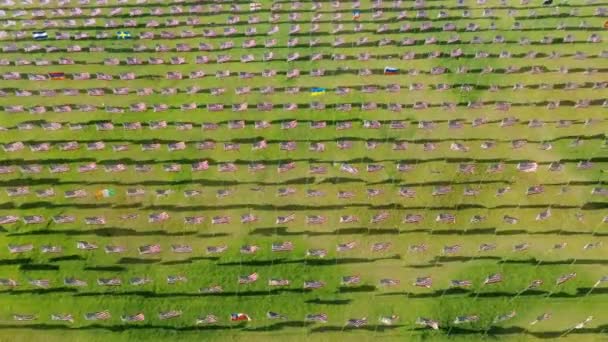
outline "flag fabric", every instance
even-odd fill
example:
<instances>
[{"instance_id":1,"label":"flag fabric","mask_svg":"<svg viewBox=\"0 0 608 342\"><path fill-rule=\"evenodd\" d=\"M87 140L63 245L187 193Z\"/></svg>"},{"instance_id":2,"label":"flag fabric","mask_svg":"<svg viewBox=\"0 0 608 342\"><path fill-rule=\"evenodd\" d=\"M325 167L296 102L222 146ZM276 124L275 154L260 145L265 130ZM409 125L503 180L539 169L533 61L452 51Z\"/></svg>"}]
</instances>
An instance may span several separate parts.
<instances>
[{"instance_id":1,"label":"flag fabric","mask_svg":"<svg viewBox=\"0 0 608 342\"><path fill-rule=\"evenodd\" d=\"M278 252L291 251L293 248L293 244L289 241L284 241L286 242L277 243L273 243L271 247L272 252Z\"/></svg>"},{"instance_id":2,"label":"flag fabric","mask_svg":"<svg viewBox=\"0 0 608 342\"><path fill-rule=\"evenodd\" d=\"M399 69L398 68L390 67L385 67L384 70L384 74L387 75L397 75L399 73Z\"/></svg>"},{"instance_id":3,"label":"flag fabric","mask_svg":"<svg viewBox=\"0 0 608 342\"><path fill-rule=\"evenodd\" d=\"M453 287L468 287L472 286L472 281L466 280L451 280L450 282L450 286Z\"/></svg>"},{"instance_id":4,"label":"flag fabric","mask_svg":"<svg viewBox=\"0 0 608 342\"><path fill-rule=\"evenodd\" d=\"M542 315L538 316L535 320L530 323L530 325L534 325L540 322L548 319L551 318L551 314L549 313L543 313Z\"/></svg>"},{"instance_id":5,"label":"flag fabric","mask_svg":"<svg viewBox=\"0 0 608 342\"><path fill-rule=\"evenodd\" d=\"M556 285L560 285L576 277L576 273L574 272L572 273L566 274L559 277L556 281Z\"/></svg>"},{"instance_id":6,"label":"flag fabric","mask_svg":"<svg viewBox=\"0 0 608 342\"><path fill-rule=\"evenodd\" d=\"M413 284L415 286L420 287L431 288L432 286L432 278L430 277L418 277Z\"/></svg>"},{"instance_id":7,"label":"flag fabric","mask_svg":"<svg viewBox=\"0 0 608 342\"><path fill-rule=\"evenodd\" d=\"M49 76L51 79L52 80L64 80L65 78L65 73L61 72L51 72L50 71Z\"/></svg>"},{"instance_id":8,"label":"flag fabric","mask_svg":"<svg viewBox=\"0 0 608 342\"><path fill-rule=\"evenodd\" d=\"M360 276L358 275L355 275L351 276L346 276L342 277L341 284L344 285L351 285L358 284L360 281Z\"/></svg>"},{"instance_id":9,"label":"flag fabric","mask_svg":"<svg viewBox=\"0 0 608 342\"><path fill-rule=\"evenodd\" d=\"M258 2L253 2L251 3L250 4L250 11L258 11L262 9L262 4Z\"/></svg>"},{"instance_id":10,"label":"flag fabric","mask_svg":"<svg viewBox=\"0 0 608 342\"><path fill-rule=\"evenodd\" d=\"M326 93L326 88L316 87L314 87L310 89L311 96L317 96L322 95Z\"/></svg>"},{"instance_id":11,"label":"flag fabric","mask_svg":"<svg viewBox=\"0 0 608 342\"><path fill-rule=\"evenodd\" d=\"M106 320L110 318L111 318L110 312L106 310L105 311L95 312L85 314L85 319L94 321L95 320Z\"/></svg>"},{"instance_id":12,"label":"flag fabric","mask_svg":"<svg viewBox=\"0 0 608 342\"><path fill-rule=\"evenodd\" d=\"M46 31L36 31L32 32L32 35L35 40L44 40L48 38L48 35Z\"/></svg>"},{"instance_id":13,"label":"flag fabric","mask_svg":"<svg viewBox=\"0 0 608 342\"><path fill-rule=\"evenodd\" d=\"M535 280L534 280L529 284L528 289L534 289L539 287L543 285L543 280L537 279Z\"/></svg>"},{"instance_id":14,"label":"flag fabric","mask_svg":"<svg viewBox=\"0 0 608 342\"><path fill-rule=\"evenodd\" d=\"M510 319L515 317L516 316L516 312L515 311L511 311L511 312L501 315L497 316L494 320L493 322L494 324L502 322Z\"/></svg>"},{"instance_id":15,"label":"flag fabric","mask_svg":"<svg viewBox=\"0 0 608 342\"><path fill-rule=\"evenodd\" d=\"M132 37L131 33L127 31L118 31L117 34L117 38L122 40L127 39L131 39Z\"/></svg>"},{"instance_id":16,"label":"flag fabric","mask_svg":"<svg viewBox=\"0 0 608 342\"><path fill-rule=\"evenodd\" d=\"M230 318L231 321L251 321L251 320L250 316L244 313L231 313Z\"/></svg>"},{"instance_id":17,"label":"flag fabric","mask_svg":"<svg viewBox=\"0 0 608 342\"><path fill-rule=\"evenodd\" d=\"M475 322L479 320L479 316L475 315L469 315L465 316L460 316L456 317L453 323L455 324L470 323Z\"/></svg>"},{"instance_id":18,"label":"flag fabric","mask_svg":"<svg viewBox=\"0 0 608 342\"><path fill-rule=\"evenodd\" d=\"M485 285L498 283L502 282L502 275L500 274L491 274L485 279L484 284Z\"/></svg>"},{"instance_id":19,"label":"flag fabric","mask_svg":"<svg viewBox=\"0 0 608 342\"><path fill-rule=\"evenodd\" d=\"M218 322L219 321L217 317L216 316L212 314L209 314L204 317L199 318L196 320L196 324L198 325L203 324L213 324Z\"/></svg>"},{"instance_id":20,"label":"flag fabric","mask_svg":"<svg viewBox=\"0 0 608 342\"><path fill-rule=\"evenodd\" d=\"M366 325L368 321L366 317L362 317L364 318L356 319L351 319L347 320L346 325L348 327L358 328L362 327Z\"/></svg>"},{"instance_id":21,"label":"flag fabric","mask_svg":"<svg viewBox=\"0 0 608 342\"><path fill-rule=\"evenodd\" d=\"M142 313L138 313L134 315L125 315L121 317L121 320L124 322L137 322L144 321L145 319L145 315Z\"/></svg>"},{"instance_id":22,"label":"flag fabric","mask_svg":"<svg viewBox=\"0 0 608 342\"><path fill-rule=\"evenodd\" d=\"M323 313L318 313L320 314L307 314L305 317L305 321L312 322L323 323L327 323L328 318L327 314Z\"/></svg>"},{"instance_id":23,"label":"flag fabric","mask_svg":"<svg viewBox=\"0 0 608 342\"><path fill-rule=\"evenodd\" d=\"M396 323L399 318L400 317L396 315L393 315L389 316L382 316L379 318L379 322L384 325L392 325Z\"/></svg>"},{"instance_id":24,"label":"flag fabric","mask_svg":"<svg viewBox=\"0 0 608 342\"><path fill-rule=\"evenodd\" d=\"M278 313L270 311L268 311L267 314L267 318L272 320L279 319L287 319L287 317Z\"/></svg>"},{"instance_id":25,"label":"flag fabric","mask_svg":"<svg viewBox=\"0 0 608 342\"><path fill-rule=\"evenodd\" d=\"M258 275L256 272L253 273L249 275L239 277L238 282L240 284L249 284L254 282L257 281L259 276Z\"/></svg>"},{"instance_id":26,"label":"flag fabric","mask_svg":"<svg viewBox=\"0 0 608 342\"><path fill-rule=\"evenodd\" d=\"M439 322L428 318L419 317L416 321L416 324L425 326L433 329L434 330L438 330L439 328Z\"/></svg>"}]
</instances>

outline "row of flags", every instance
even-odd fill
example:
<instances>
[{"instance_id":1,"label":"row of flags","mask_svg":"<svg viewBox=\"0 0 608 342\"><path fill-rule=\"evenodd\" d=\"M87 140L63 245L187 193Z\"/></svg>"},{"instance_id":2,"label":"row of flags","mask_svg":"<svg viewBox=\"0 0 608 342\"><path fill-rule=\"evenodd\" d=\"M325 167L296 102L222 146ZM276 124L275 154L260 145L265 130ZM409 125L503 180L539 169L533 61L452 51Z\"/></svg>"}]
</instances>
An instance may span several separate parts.
<instances>
[{"instance_id":1,"label":"row of flags","mask_svg":"<svg viewBox=\"0 0 608 342\"><path fill-rule=\"evenodd\" d=\"M33 31L32 34L32 38L36 40L44 40L48 39L48 33L45 31ZM116 38L120 40L132 39L132 34L128 31L119 31L117 32L116 33Z\"/></svg>"},{"instance_id":2,"label":"row of flags","mask_svg":"<svg viewBox=\"0 0 608 342\"><path fill-rule=\"evenodd\" d=\"M291 241L272 242L270 251L274 253L293 251L295 246ZM8 249L11 254L19 254L32 252L35 246L31 243L23 244L8 244ZM437 255L450 255L459 254L464 249L460 243L452 245L444 245ZM137 249L140 255L161 253L162 249L160 244L149 244L141 246ZM372 252L386 252L392 249L392 242L373 242L368 249ZM359 248L359 244L355 241L336 244L336 252L345 252L354 250ZM170 249L177 253L192 253L195 249L189 244L172 244ZM328 254L328 249L306 249L306 257L325 258ZM239 247L240 254L254 254L262 249L258 244L249 244ZM76 248L83 250L95 250L99 248L96 242L76 241ZM430 248L425 244L411 244L406 250L411 253L425 253ZM220 254L228 250L228 245L210 246L206 248L206 254ZM168 220L170 216L165 212L150 215L149 222L162 222ZM53 217L54 222L61 223L75 223L75 217L67 215L59 215ZM489 252L497 249L497 244L491 243L481 243L476 252ZM62 247L58 246L42 245L40 249L44 253L59 253L63 251ZM515 244L512 248L512 252L523 252L529 250L530 244L525 242ZM5 225L17 222L18 216L6 215L0 217L0 224ZM586 251L600 248L603 245L601 241L585 243L582 249ZM101 215L96 217L87 217L85 221L92 224L99 224L106 221ZM257 216L250 214L241 215L241 222L252 222L257 220ZM106 253L119 253L126 252L127 248L121 247L118 251L108 244L105 249ZM44 217L37 215L24 217L34 223L43 222ZM567 246L566 242L554 244L550 250L564 250ZM231 222L226 216L217 216L212 219L221 223ZM139 214L127 214L120 217L125 220L131 220L137 218ZM279 221L288 222L293 219L288 216L279 216ZM202 216L187 217L192 221L197 220L202 221ZM341 216L340 221L352 220L352 216ZM312 218L323 220L317 215Z\"/></svg>"},{"instance_id":3,"label":"row of flags","mask_svg":"<svg viewBox=\"0 0 608 342\"><path fill-rule=\"evenodd\" d=\"M105 321L109 320L113 317L108 309L101 311L85 313L84 318L88 321ZM423 317L418 317L414 324L436 330L440 329L440 322L436 320ZM361 328L366 326L370 323L367 317L351 318L346 321L344 326L350 328ZM324 313L305 314L304 321L314 323L328 323L329 319L328 315ZM451 323L457 325L468 323L475 323L480 320L480 316L473 314L457 316ZM143 312L139 312L135 314L121 316L121 321L126 323L143 322L147 318ZM220 322L219 318L213 314L207 314L196 319L196 325L216 324ZM390 326L397 324L400 318L397 314L379 316L378 321L381 325ZM229 315L229 321L234 322L249 322L253 320L249 314L241 312L236 312ZM167 320L181 317L183 313L181 310L169 310L171 311L160 312L157 317L161 320ZM60 314L51 314L51 320L60 322L75 323L75 317L71 314L62 313ZM493 319L492 324L498 324L513 319L517 315L516 311L512 311L499 315ZM13 320L23 322L30 321L34 321L38 319L37 315L27 314L13 314ZM568 331L577 329L581 329L588 325L595 317L589 316L583 320L570 327ZM270 320L288 320L288 316L272 311L266 312L266 318ZM528 324L535 325L541 322L549 320L553 315L548 312L544 312Z\"/></svg>"},{"instance_id":4,"label":"row of flags","mask_svg":"<svg viewBox=\"0 0 608 342\"><path fill-rule=\"evenodd\" d=\"M44 31L35 31L33 32L32 33L32 37L36 40L45 40L49 38L48 32ZM121 39L129 39L133 38L130 31L119 31L117 32L116 33L116 38Z\"/></svg>"}]
</instances>

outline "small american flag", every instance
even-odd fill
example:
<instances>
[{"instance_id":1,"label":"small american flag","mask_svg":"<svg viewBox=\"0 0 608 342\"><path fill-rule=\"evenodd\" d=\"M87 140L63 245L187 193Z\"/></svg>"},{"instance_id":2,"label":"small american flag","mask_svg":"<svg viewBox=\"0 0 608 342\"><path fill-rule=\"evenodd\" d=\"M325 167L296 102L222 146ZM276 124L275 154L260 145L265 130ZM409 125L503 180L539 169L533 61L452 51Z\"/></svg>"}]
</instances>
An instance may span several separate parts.
<instances>
[{"instance_id":1,"label":"small american flag","mask_svg":"<svg viewBox=\"0 0 608 342\"><path fill-rule=\"evenodd\" d=\"M346 276L342 277L341 284L344 285L351 285L358 284L360 281L360 276L358 275L355 275L351 276Z\"/></svg>"},{"instance_id":2,"label":"small american flag","mask_svg":"<svg viewBox=\"0 0 608 342\"><path fill-rule=\"evenodd\" d=\"M350 319L346 322L346 326L348 327L359 328L367 325L368 321L366 317L362 317L364 318L356 319Z\"/></svg>"},{"instance_id":3,"label":"small american flag","mask_svg":"<svg viewBox=\"0 0 608 342\"><path fill-rule=\"evenodd\" d=\"M382 242L378 243L374 243L371 248L372 251L374 252L383 251L388 249L391 247L391 243L389 242Z\"/></svg>"},{"instance_id":4,"label":"small american flag","mask_svg":"<svg viewBox=\"0 0 608 342\"><path fill-rule=\"evenodd\" d=\"M453 323L456 324L469 323L476 322L479 320L479 316L475 315L468 315L464 316L460 316L456 317Z\"/></svg>"},{"instance_id":5,"label":"small american flag","mask_svg":"<svg viewBox=\"0 0 608 342\"><path fill-rule=\"evenodd\" d=\"M240 284L249 284L254 282L257 281L259 276L258 275L256 272L253 273L249 275L239 277L238 282Z\"/></svg>"},{"instance_id":6,"label":"small american flag","mask_svg":"<svg viewBox=\"0 0 608 342\"><path fill-rule=\"evenodd\" d=\"M288 241L284 241L286 242L274 243L272 244L271 248L272 252L280 252L289 251L293 250L293 246L292 242Z\"/></svg>"},{"instance_id":7,"label":"small american flag","mask_svg":"<svg viewBox=\"0 0 608 342\"><path fill-rule=\"evenodd\" d=\"M323 323L327 323L328 319L328 318L327 314L323 313L318 313L320 314L307 314L305 317L305 321L312 322Z\"/></svg>"},{"instance_id":8,"label":"small american flag","mask_svg":"<svg viewBox=\"0 0 608 342\"><path fill-rule=\"evenodd\" d=\"M574 272L572 273L566 274L559 277L556 281L556 285L560 285L576 277L576 273Z\"/></svg>"},{"instance_id":9,"label":"small american flag","mask_svg":"<svg viewBox=\"0 0 608 342\"><path fill-rule=\"evenodd\" d=\"M432 286L432 278L430 277L418 277L413 284L415 286L420 287L431 288Z\"/></svg>"},{"instance_id":10,"label":"small american flag","mask_svg":"<svg viewBox=\"0 0 608 342\"><path fill-rule=\"evenodd\" d=\"M144 314L140 312L134 315L128 316L126 315L121 317L121 320L124 322L138 322L146 320Z\"/></svg>"},{"instance_id":11,"label":"small american flag","mask_svg":"<svg viewBox=\"0 0 608 342\"><path fill-rule=\"evenodd\" d=\"M351 250L355 248L357 244L357 243L353 241L351 242L340 244L337 247L337 251L339 252L343 252Z\"/></svg>"},{"instance_id":12,"label":"small american flag","mask_svg":"<svg viewBox=\"0 0 608 342\"><path fill-rule=\"evenodd\" d=\"M472 286L472 282L468 280L451 280L450 282L450 286L453 287L468 287Z\"/></svg>"},{"instance_id":13,"label":"small american flag","mask_svg":"<svg viewBox=\"0 0 608 342\"><path fill-rule=\"evenodd\" d=\"M304 289L317 289L321 288L325 286L325 283L321 281L305 281L304 284Z\"/></svg>"},{"instance_id":14,"label":"small american flag","mask_svg":"<svg viewBox=\"0 0 608 342\"><path fill-rule=\"evenodd\" d=\"M419 317L416 321L416 324L421 325L432 328L432 329L437 330L439 329L439 322L428 318Z\"/></svg>"},{"instance_id":15,"label":"small american flag","mask_svg":"<svg viewBox=\"0 0 608 342\"><path fill-rule=\"evenodd\" d=\"M153 244L155 245L147 245L141 246L138 248L139 254L156 254L161 252L161 246L157 244Z\"/></svg>"},{"instance_id":16,"label":"small american flag","mask_svg":"<svg viewBox=\"0 0 608 342\"><path fill-rule=\"evenodd\" d=\"M104 310L104 311L89 313L86 314L85 317L86 320L106 320L110 318L111 318L110 312L108 310Z\"/></svg>"},{"instance_id":17,"label":"small american flag","mask_svg":"<svg viewBox=\"0 0 608 342\"><path fill-rule=\"evenodd\" d=\"M502 275L497 273L498 274L492 274L487 277L484 282L484 285L491 284L499 283L502 282Z\"/></svg>"},{"instance_id":18,"label":"small american flag","mask_svg":"<svg viewBox=\"0 0 608 342\"><path fill-rule=\"evenodd\" d=\"M213 324L218 322L218 318L214 315L213 314L209 314L202 318L198 318L196 321L196 324Z\"/></svg>"}]
</instances>

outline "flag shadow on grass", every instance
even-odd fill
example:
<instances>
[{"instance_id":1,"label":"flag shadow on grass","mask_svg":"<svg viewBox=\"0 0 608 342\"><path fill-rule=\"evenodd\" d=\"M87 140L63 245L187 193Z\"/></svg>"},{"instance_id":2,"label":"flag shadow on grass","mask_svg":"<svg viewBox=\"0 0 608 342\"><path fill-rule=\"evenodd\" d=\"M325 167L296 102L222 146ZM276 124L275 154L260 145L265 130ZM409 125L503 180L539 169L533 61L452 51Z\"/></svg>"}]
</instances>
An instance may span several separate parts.
<instances>
[{"instance_id":1,"label":"flag shadow on grass","mask_svg":"<svg viewBox=\"0 0 608 342\"><path fill-rule=\"evenodd\" d=\"M88 266L83 268L84 271L106 272L122 272L127 271L127 268L126 268L122 266L109 266L97 265L95 266Z\"/></svg>"},{"instance_id":2,"label":"flag shadow on grass","mask_svg":"<svg viewBox=\"0 0 608 342\"><path fill-rule=\"evenodd\" d=\"M114 292L83 292L75 293L73 297L90 297L101 296L124 297L132 296L148 298L181 298L208 297L238 297L236 296L245 297L262 297L275 294L286 293L307 293L311 291L300 288L294 289L277 289L261 291L246 291L236 292L232 291L228 292L212 293L203 293L197 292L189 293L177 292L159 293L151 291L136 291Z\"/></svg>"},{"instance_id":3,"label":"flag shadow on grass","mask_svg":"<svg viewBox=\"0 0 608 342\"><path fill-rule=\"evenodd\" d=\"M6 290L0 291L0 294L21 295L25 295L36 294L40 295L44 294L61 293L74 293L79 291L75 288L61 287L56 288L37 289L19 290Z\"/></svg>"},{"instance_id":4,"label":"flag shadow on grass","mask_svg":"<svg viewBox=\"0 0 608 342\"><path fill-rule=\"evenodd\" d=\"M220 259L219 257L190 257L190 258L179 260L173 260L161 262L160 265L173 265L190 264L197 261L216 261Z\"/></svg>"},{"instance_id":5,"label":"flag shadow on grass","mask_svg":"<svg viewBox=\"0 0 608 342\"><path fill-rule=\"evenodd\" d=\"M32 259L30 258L20 258L16 259L1 259L0 262L0 266L16 265L20 265L27 264L31 263Z\"/></svg>"},{"instance_id":6,"label":"flag shadow on grass","mask_svg":"<svg viewBox=\"0 0 608 342\"><path fill-rule=\"evenodd\" d=\"M351 303L353 299L327 299L325 300L318 298L314 299L310 299L305 301L305 303L309 304L330 305L347 305Z\"/></svg>"},{"instance_id":7,"label":"flag shadow on grass","mask_svg":"<svg viewBox=\"0 0 608 342\"><path fill-rule=\"evenodd\" d=\"M81 261L86 259L81 255L67 255L65 256L61 256L49 258L49 262L54 262L73 261Z\"/></svg>"},{"instance_id":8,"label":"flag shadow on grass","mask_svg":"<svg viewBox=\"0 0 608 342\"><path fill-rule=\"evenodd\" d=\"M362 285L360 286L341 286L339 287L337 292L340 293L353 293L370 292L374 292L376 289L376 287L372 285Z\"/></svg>"},{"instance_id":9,"label":"flag shadow on grass","mask_svg":"<svg viewBox=\"0 0 608 342\"><path fill-rule=\"evenodd\" d=\"M357 234L368 235L378 235L399 234L400 230L393 228L368 228L362 227L342 228L331 231L323 232L311 231L307 230L291 232L287 231L288 227L265 227L261 228L256 228L249 233L249 235L261 235L270 236L274 235L285 236L298 236L302 235L307 236L321 236L344 235L353 235Z\"/></svg>"},{"instance_id":10,"label":"flag shadow on grass","mask_svg":"<svg viewBox=\"0 0 608 342\"><path fill-rule=\"evenodd\" d=\"M239 261L219 263L216 265L221 266L270 266L282 264L305 264L311 266L334 266L337 264L369 263L384 260L400 260L402 256L397 254L388 257L368 258L341 258L319 259L287 259L279 258L281 259L263 260Z\"/></svg>"},{"instance_id":11,"label":"flag shadow on grass","mask_svg":"<svg viewBox=\"0 0 608 342\"><path fill-rule=\"evenodd\" d=\"M248 332L269 331L276 331L281 330L285 328L303 328L308 327L314 324L313 322L297 321L286 321L284 322L280 322L265 326L253 328L245 328L242 330Z\"/></svg>"},{"instance_id":12,"label":"flag shadow on grass","mask_svg":"<svg viewBox=\"0 0 608 342\"><path fill-rule=\"evenodd\" d=\"M74 229L66 230L57 229L59 230L47 229L37 230L25 232L20 232L9 234L9 236L19 236L42 235L59 235L61 234L71 236L87 235L106 236L158 236L156 235L165 236L178 236L195 235L197 231L174 232L170 232L165 230L139 231L133 229L114 227L106 227L88 230L78 230Z\"/></svg>"},{"instance_id":13,"label":"flag shadow on grass","mask_svg":"<svg viewBox=\"0 0 608 342\"><path fill-rule=\"evenodd\" d=\"M351 331L355 331L362 330L376 332L380 332L384 331L397 329L406 326L404 325L389 325L391 326L383 325L368 325L360 328L341 326L323 326L310 329L311 334L312 333L334 332Z\"/></svg>"},{"instance_id":14,"label":"flag shadow on grass","mask_svg":"<svg viewBox=\"0 0 608 342\"><path fill-rule=\"evenodd\" d=\"M20 271L54 271L59 270L59 266L57 265L45 264L22 264L18 267Z\"/></svg>"}]
</instances>

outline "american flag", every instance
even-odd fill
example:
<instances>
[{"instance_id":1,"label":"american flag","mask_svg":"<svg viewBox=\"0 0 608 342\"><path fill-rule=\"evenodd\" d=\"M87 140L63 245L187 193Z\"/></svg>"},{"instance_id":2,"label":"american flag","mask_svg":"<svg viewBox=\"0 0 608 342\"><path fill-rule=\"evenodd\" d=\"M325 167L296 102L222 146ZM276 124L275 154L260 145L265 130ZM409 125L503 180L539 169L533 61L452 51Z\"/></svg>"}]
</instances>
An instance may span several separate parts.
<instances>
[{"instance_id":1,"label":"american flag","mask_svg":"<svg viewBox=\"0 0 608 342\"><path fill-rule=\"evenodd\" d=\"M420 317L416 319L416 324L421 325L432 328L432 329L437 330L439 329L439 322L428 318Z\"/></svg>"},{"instance_id":2,"label":"american flag","mask_svg":"<svg viewBox=\"0 0 608 342\"><path fill-rule=\"evenodd\" d=\"M350 276L346 276L342 277L341 282L342 285L351 285L358 284L360 281L360 276L358 275L354 275Z\"/></svg>"},{"instance_id":3,"label":"american flag","mask_svg":"<svg viewBox=\"0 0 608 342\"><path fill-rule=\"evenodd\" d=\"M268 311L267 314L267 318L272 320L279 319L287 319L287 317L278 313L270 311Z\"/></svg>"},{"instance_id":4,"label":"american flag","mask_svg":"<svg viewBox=\"0 0 608 342\"><path fill-rule=\"evenodd\" d=\"M432 278L430 277L418 277L413 284L415 286L420 287L431 288L432 284Z\"/></svg>"},{"instance_id":5,"label":"american flag","mask_svg":"<svg viewBox=\"0 0 608 342\"><path fill-rule=\"evenodd\" d=\"M502 275L498 273L496 274L492 274L487 277L484 281L484 285L491 284L499 283L502 282Z\"/></svg>"},{"instance_id":6,"label":"american flag","mask_svg":"<svg viewBox=\"0 0 608 342\"><path fill-rule=\"evenodd\" d=\"M308 249L306 253L306 256L309 256L322 258L326 256L327 254L327 250L323 249Z\"/></svg>"},{"instance_id":7,"label":"american flag","mask_svg":"<svg viewBox=\"0 0 608 342\"><path fill-rule=\"evenodd\" d=\"M293 250L293 246L292 242L288 241L284 241L286 242L274 243L272 244L271 249L272 252L280 252L289 251Z\"/></svg>"},{"instance_id":8,"label":"american flag","mask_svg":"<svg viewBox=\"0 0 608 342\"><path fill-rule=\"evenodd\" d=\"M74 320L73 316L70 314L51 314L51 320L56 321L62 321L73 322Z\"/></svg>"},{"instance_id":9,"label":"american flag","mask_svg":"<svg viewBox=\"0 0 608 342\"><path fill-rule=\"evenodd\" d=\"M374 243L371 248L372 251L375 252L382 251L386 250L390 248L392 244L389 242L382 242L378 243Z\"/></svg>"},{"instance_id":10,"label":"american flag","mask_svg":"<svg viewBox=\"0 0 608 342\"><path fill-rule=\"evenodd\" d=\"M135 322L144 321L145 319L145 315L141 312L134 315L128 316L129 315L121 316L121 320L124 322Z\"/></svg>"},{"instance_id":11,"label":"american flag","mask_svg":"<svg viewBox=\"0 0 608 342\"><path fill-rule=\"evenodd\" d=\"M86 320L106 320L110 318L111 318L110 312L108 310L104 310L104 311L89 313L86 314L85 317Z\"/></svg>"},{"instance_id":12,"label":"american flag","mask_svg":"<svg viewBox=\"0 0 608 342\"><path fill-rule=\"evenodd\" d=\"M209 314L204 317L196 319L196 324L213 324L218 322L218 318L216 316L212 314Z\"/></svg>"},{"instance_id":13,"label":"american flag","mask_svg":"<svg viewBox=\"0 0 608 342\"><path fill-rule=\"evenodd\" d=\"M528 289L532 289L537 288L543 285L543 280L537 279L535 280L534 280L528 285Z\"/></svg>"},{"instance_id":14,"label":"american flag","mask_svg":"<svg viewBox=\"0 0 608 342\"><path fill-rule=\"evenodd\" d=\"M327 314L323 313L318 313L320 314L307 314L305 317L305 321L312 322L323 323L327 323L328 319L328 318Z\"/></svg>"},{"instance_id":15,"label":"american flag","mask_svg":"<svg viewBox=\"0 0 608 342\"><path fill-rule=\"evenodd\" d=\"M295 220L295 214L289 214L291 215L283 216L278 216L275 223L278 224L284 224L292 221Z\"/></svg>"},{"instance_id":16,"label":"american flag","mask_svg":"<svg viewBox=\"0 0 608 342\"><path fill-rule=\"evenodd\" d=\"M400 280L396 279L385 278L380 280L380 285L385 286L395 286L400 284Z\"/></svg>"},{"instance_id":17,"label":"american flag","mask_svg":"<svg viewBox=\"0 0 608 342\"><path fill-rule=\"evenodd\" d=\"M356 319L351 319L347 320L346 325L348 327L359 328L365 326L366 326L368 321L366 317L362 317L364 318Z\"/></svg>"},{"instance_id":18,"label":"american flag","mask_svg":"<svg viewBox=\"0 0 608 342\"><path fill-rule=\"evenodd\" d=\"M379 322L384 325L392 325L398 321L399 317L398 315L392 315L390 316L382 316L379 318Z\"/></svg>"},{"instance_id":19,"label":"american flag","mask_svg":"<svg viewBox=\"0 0 608 342\"><path fill-rule=\"evenodd\" d=\"M479 316L475 315L468 315L464 316L460 316L456 317L453 323L456 324L469 323L476 322L479 320Z\"/></svg>"},{"instance_id":20,"label":"american flag","mask_svg":"<svg viewBox=\"0 0 608 342\"><path fill-rule=\"evenodd\" d=\"M340 244L338 244L337 249L338 252L343 252L351 250L355 248L357 244L356 242L352 241L351 242Z\"/></svg>"},{"instance_id":21,"label":"american flag","mask_svg":"<svg viewBox=\"0 0 608 342\"><path fill-rule=\"evenodd\" d=\"M321 288L325 286L325 283L321 281L305 281L304 284L304 289L317 289Z\"/></svg>"},{"instance_id":22,"label":"american flag","mask_svg":"<svg viewBox=\"0 0 608 342\"><path fill-rule=\"evenodd\" d=\"M573 273L569 273L561 276L556 280L556 285L560 285L576 277L576 273L574 271Z\"/></svg>"},{"instance_id":23,"label":"american flag","mask_svg":"<svg viewBox=\"0 0 608 342\"><path fill-rule=\"evenodd\" d=\"M540 322L551 318L551 313L544 313L541 315L537 316L537 318L530 323L530 325L534 325Z\"/></svg>"},{"instance_id":24,"label":"american flag","mask_svg":"<svg viewBox=\"0 0 608 342\"><path fill-rule=\"evenodd\" d=\"M148 245L140 246L138 249L140 255L147 254L156 254L161 252L161 247L159 244L156 244L152 245Z\"/></svg>"},{"instance_id":25,"label":"american flag","mask_svg":"<svg viewBox=\"0 0 608 342\"><path fill-rule=\"evenodd\" d=\"M274 279L269 279L268 284L270 286L288 286L290 283L291 282L287 279L278 279L272 278Z\"/></svg>"},{"instance_id":26,"label":"american flag","mask_svg":"<svg viewBox=\"0 0 608 342\"><path fill-rule=\"evenodd\" d=\"M468 280L451 280L450 282L450 286L453 287L467 287L472 286L472 282Z\"/></svg>"},{"instance_id":27,"label":"american flag","mask_svg":"<svg viewBox=\"0 0 608 342\"><path fill-rule=\"evenodd\" d=\"M499 323L510 319L515 317L516 316L516 312L515 311L511 311L511 312L501 315L497 316L494 320L493 323Z\"/></svg>"},{"instance_id":28,"label":"american flag","mask_svg":"<svg viewBox=\"0 0 608 342\"><path fill-rule=\"evenodd\" d=\"M239 276L238 281L239 284L247 284L252 283L258 280L258 275L256 272L252 273L252 274L244 276Z\"/></svg>"},{"instance_id":29,"label":"american flag","mask_svg":"<svg viewBox=\"0 0 608 342\"><path fill-rule=\"evenodd\" d=\"M245 254L252 254L258 251L259 250L259 246L255 245L245 245L240 248L240 253Z\"/></svg>"}]
</instances>

